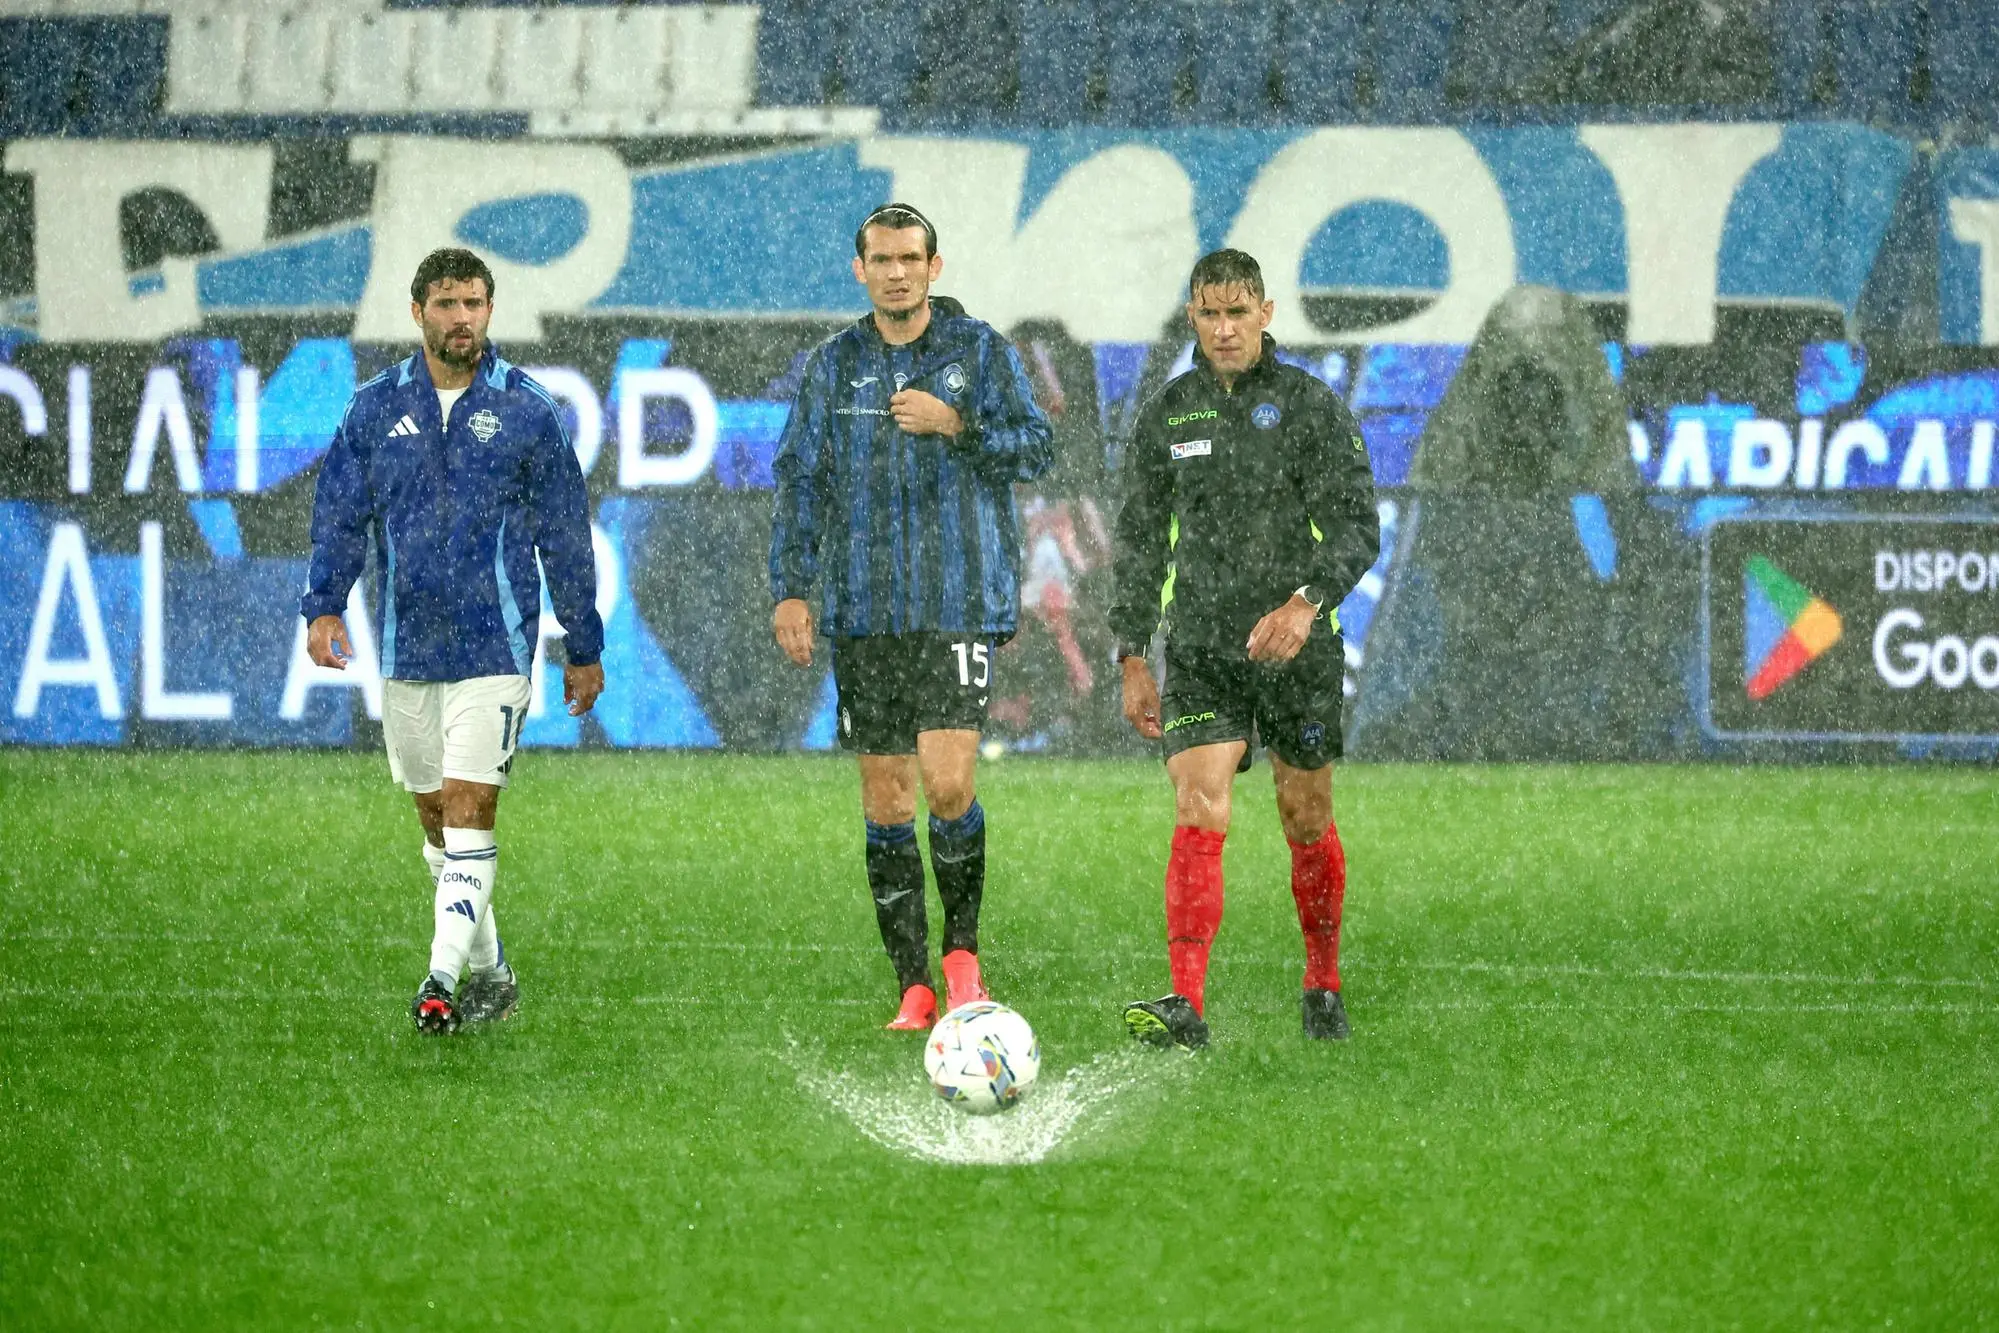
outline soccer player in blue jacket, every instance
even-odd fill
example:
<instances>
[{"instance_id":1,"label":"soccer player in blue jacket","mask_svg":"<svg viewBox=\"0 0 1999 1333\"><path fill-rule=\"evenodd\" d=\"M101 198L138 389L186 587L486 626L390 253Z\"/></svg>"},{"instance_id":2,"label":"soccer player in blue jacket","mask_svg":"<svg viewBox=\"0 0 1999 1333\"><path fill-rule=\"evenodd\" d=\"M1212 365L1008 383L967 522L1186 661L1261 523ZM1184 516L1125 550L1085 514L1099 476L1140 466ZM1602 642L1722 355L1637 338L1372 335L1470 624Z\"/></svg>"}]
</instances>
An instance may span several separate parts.
<instances>
[{"instance_id":1,"label":"soccer player in blue jacket","mask_svg":"<svg viewBox=\"0 0 1999 1333\"><path fill-rule=\"evenodd\" d=\"M1052 433L1014 349L997 331L928 289L942 271L934 227L915 208L893 203L871 213L855 232L854 275L867 289L872 311L813 351L779 445L770 565L774 636L792 662L803 668L812 662L816 628L831 641L841 745L859 756L867 871L881 934L902 991L892 1030L928 1029L938 1014L929 958L923 870L914 827L915 785L920 776L929 810L930 855L945 918L941 953L949 1008L986 997L977 956L977 928L985 876L985 817L974 791L974 767L992 685L993 651L1013 636L1019 620L1020 544L1012 486L1039 477L1052 463Z\"/></svg>"},{"instance_id":2,"label":"soccer player in blue jacket","mask_svg":"<svg viewBox=\"0 0 1999 1333\"><path fill-rule=\"evenodd\" d=\"M497 932L491 902L497 863L495 813L527 715L541 600L537 552L565 638L564 694L571 715L589 711L603 688L603 625L595 606L596 578L585 482L551 396L485 343L495 285L487 265L467 249L439 249L421 261L411 286L412 316L422 332L423 349L356 389L316 480L308 587L301 601L314 663L343 670L352 650L341 614L372 545L383 691L383 729L391 776L413 794L435 893L431 966L411 1007L417 1029L430 1035L453 1031L462 1020L504 1020L518 1003L518 986Z\"/></svg>"}]
</instances>

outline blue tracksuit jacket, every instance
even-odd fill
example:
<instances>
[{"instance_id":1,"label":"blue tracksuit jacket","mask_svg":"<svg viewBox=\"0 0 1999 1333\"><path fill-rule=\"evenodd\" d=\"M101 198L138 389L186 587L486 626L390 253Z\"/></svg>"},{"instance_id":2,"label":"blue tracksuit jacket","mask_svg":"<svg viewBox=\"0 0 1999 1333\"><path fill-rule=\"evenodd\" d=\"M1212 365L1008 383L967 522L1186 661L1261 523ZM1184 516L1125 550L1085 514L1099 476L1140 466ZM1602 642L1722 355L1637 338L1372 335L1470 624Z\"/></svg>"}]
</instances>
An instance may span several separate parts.
<instances>
[{"instance_id":1,"label":"blue tracksuit jacket","mask_svg":"<svg viewBox=\"0 0 1999 1333\"><path fill-rule=\"evenodd\" d=\"M318 475L311 529L313 552L301 612L307 620L345 613L349 590L363 570L371 528L377 575L373 604L383 676L435 682L529 672L538 630L542 586L535 553L547 571L551 604L566 633L568 661L582 666L598 661L603 645L586 487L551 395L489 347L447 422L440 420L438 397L421 351L357 388Z\"/></svg>"},{"instance_id":2,"label":"blue tracksuit jacket","mask_svg":"<svg viewBox=\"0 0 1999 1333\"><path fill-rule=\"evenodd\" d=\"M914 343L892 347L880 337L871 314L829 338L812 353L779 445L769 579L774 601L818 596L820 632L832 637L931 631L1007 638L1018 628L1020 542L1012 485L1039 477L1052 463L1052 433L1014 348L990 326L966 315L954 300L934 297L930 327ZM889 414L888 399L904 386L927 390L957 409L967 428L957 439L901 432Z\"/></svg>"}]
</instances>

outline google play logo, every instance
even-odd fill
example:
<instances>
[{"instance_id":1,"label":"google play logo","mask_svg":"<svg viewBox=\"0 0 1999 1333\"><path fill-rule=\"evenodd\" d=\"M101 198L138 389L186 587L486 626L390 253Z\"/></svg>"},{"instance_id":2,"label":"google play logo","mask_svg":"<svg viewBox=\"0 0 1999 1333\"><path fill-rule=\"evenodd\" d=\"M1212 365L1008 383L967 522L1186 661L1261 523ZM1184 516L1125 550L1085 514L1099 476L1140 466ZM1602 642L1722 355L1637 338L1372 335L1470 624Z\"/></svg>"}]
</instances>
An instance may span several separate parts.
<instances>
[{"instance_id":1,"label":"google play logo","mask_svg":"<svg viewBox=\"0 0 1999 1333\"><path fill-rule=\"evenodd\" d=\"M1766 558L1758 554L1747 560L1744 571L1745 603L1745 689L1751 701L1765 699L1829 649L1842 635L1842 621L1837 611Z\"/></svg>"}]
</instances>

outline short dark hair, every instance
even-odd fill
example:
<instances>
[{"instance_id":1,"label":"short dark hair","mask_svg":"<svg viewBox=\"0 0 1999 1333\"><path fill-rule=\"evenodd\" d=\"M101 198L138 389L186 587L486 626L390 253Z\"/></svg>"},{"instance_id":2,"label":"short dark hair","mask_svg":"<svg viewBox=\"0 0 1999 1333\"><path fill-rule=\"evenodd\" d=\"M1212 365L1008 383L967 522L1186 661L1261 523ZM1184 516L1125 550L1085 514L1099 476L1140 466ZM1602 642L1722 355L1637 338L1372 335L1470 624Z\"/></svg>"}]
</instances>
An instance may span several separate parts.
<instances>
[{"instance_id":1,"label":"short dark hair","mask_svg":"<svg viewBox=\"0 0 1999 1333\"><path fill-rule=\"evenodd\" d=\"M937 253L937 239L935 227L918 209L904 203L892 202L883 205L869 214L857 228L854 237L855 254L857 258L865 259L865 232L871 225L897 230L918 226L924 229L927 258Z\"/></svg>"},{"instance_id":2,"label":"short dark hair","mask_svg":"<svg viewBox=\"0 0 1999 1333\"><path fill-rule=\"evenodd\" d=\"M1258 301L1264 300L1265 292L1260 266L1252 256L1242 250L1223 248L1204 255L1194 264L1189 281L1189 299L1194 299L1202 286L1246 286Z\"/></svg>"},{"instance_id":3,"label":"short dark hair","mask_svg":"<svg viewBox=\"0 0 1999 1333\"><path fill-rule=\"evenodd\" d=\"M456 247L434 249L420 263L411 284L411 300L420 307L426 304L428 291L432 284L442 281L467 281L476 278L484 281L488 302L494 297L495 283L490 269L480 257L470 250Z\"/></svg>"}]
</instances>

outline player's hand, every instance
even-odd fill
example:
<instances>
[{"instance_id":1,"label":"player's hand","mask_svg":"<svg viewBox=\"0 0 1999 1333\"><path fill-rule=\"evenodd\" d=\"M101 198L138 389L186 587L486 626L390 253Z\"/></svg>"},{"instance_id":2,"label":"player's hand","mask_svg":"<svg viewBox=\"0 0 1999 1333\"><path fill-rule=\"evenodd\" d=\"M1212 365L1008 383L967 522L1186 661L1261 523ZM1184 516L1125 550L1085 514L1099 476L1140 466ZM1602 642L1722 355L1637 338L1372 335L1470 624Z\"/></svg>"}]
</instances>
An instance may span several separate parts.
<instances>
[{"instance_id":1,"label":"player's hand","mask_svg":"<svg viewBox=\"0 0 1999 1333\"><path fill-rule=\"evenodd\" d=\"M353 655L347 629L342 618L336 615L324 615L310 622L308 636L308 654L311 661L320 667L344 670Z\"/></svg>"},{"instance_id":2,"label":"player's hand","mask_svg":"<svg viewBox=\"0 0 1999 1333\"><path fill-rule=\"evenodd\" d=\"M963 421L957 410L928 392L914 389L904 389L894 394L889 401L890 411L898 427L907 433L916 435L937 434L955 436L963 430Z\"/></svg>"},{"instance_id":3,"label":"player's hand","mask_svg":"<svg viewBox=\"0 0 1999 1333\"><path fill-rule=\"evenodd\" d=\"M1123 661L1123 714L1140 735L1148 739L1159 739L1162 735L1159 693L1147 660L1142 657L1125 657Z\"/></svg>"},{"instance_id":4,"label":"player's hand","mask_svg":"<svg viewBox=\"0 0 1999 1333\"><path fill-rule=\"evenodd\" d=\"M1248 658L1253 661L1282 662L1291 660L1301 650L1308 638L1319 608L1295 593L1285 604L1263 617L1252 630L1247 642Z\"/></svg>"},{"instance_id":5,"label":"player's hand","mask_svg":"<svg viewBox=\"0 0 1999 1333\"><path fill-rule=\"evenodd\" d=\"M565 665L563 669L564 681L564 698L570 716L579 716L590 711L605 687L604 671L600 662L585 666Z\"/></svg>"},{"instance_id":6,"label":"player's hand","mask_svg":"<svg viewBox=\"0 0 1999 1333\"><path fill-rule=\"evenodd\" d=\"M814 633L809 604L803 598L790 598L777 603L773 613L773 630L777 642L795 666L808 667L812 660Z\"/></svg>"}]
</instances>

